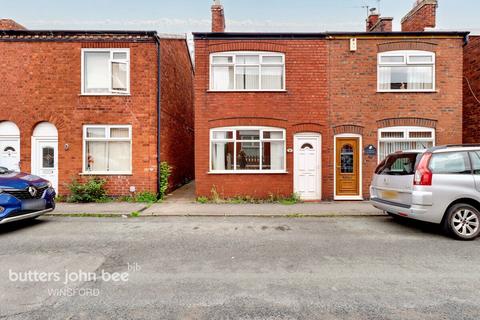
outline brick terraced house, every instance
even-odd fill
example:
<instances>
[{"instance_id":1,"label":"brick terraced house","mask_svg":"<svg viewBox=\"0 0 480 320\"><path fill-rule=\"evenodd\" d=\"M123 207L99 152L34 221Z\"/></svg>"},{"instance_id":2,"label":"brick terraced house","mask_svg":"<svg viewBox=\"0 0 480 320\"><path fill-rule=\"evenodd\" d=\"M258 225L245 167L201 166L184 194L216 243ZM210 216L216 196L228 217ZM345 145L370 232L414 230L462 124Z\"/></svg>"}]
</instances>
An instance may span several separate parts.
<instances>
[{"instance_id":1,"label":"brick terraced house","mask_svg":"<svg viewBox=\"0 0 480 320\"><path fill-rule=\"evenodd\" d=\"M480 35L470 36L468 43L464 48L464 82L463 111L463 139L465 143L480 143L480 135L478 131L480 127Z\"/></svg>"},{"instance_id":2,"label":"brick terraced house","mask_svg":"<svg viewBox=\"0 0 480 320\"><path fill-rule=\"evenodd\" d=\"M425 148L435 145L462 142L462 75L463 49L468 33L435 31L427 29L435 27L437 0L418 0L414 7L402 20L402 32L392 32L392 18L383 18L373 9L367 20L366 32L288 33L226 33L223 6L217 0L212 7L212 33L194 33L196 70L195 87L195 134L196 192L198 196L208 196L214 191L225 197L241 196L264 197L296 193L304 200L358 200L367 198L370 179L376 166L389 153L399 150Z\"/></svg>"},{"instance_id":3,"label":"brick terraced house","mask_svg":"<svg viewBox=\"0 0 480 320\"><path fill-rule=\"evenodd\" d=\"M94 176L107 179L107 190L110 195L123 195L144 191L156 192L158 188L159 161L167 161L173 168L170 184L175 187L193 178L194 173L193 166L193 68L185 37L161 36L155 32L117 31L88 31L28 30L11 20L0 20L0 166L30 172L51 180L62 195L68 193L67 184L74 179L84 180Z\"/></svg>"}]
</instances>

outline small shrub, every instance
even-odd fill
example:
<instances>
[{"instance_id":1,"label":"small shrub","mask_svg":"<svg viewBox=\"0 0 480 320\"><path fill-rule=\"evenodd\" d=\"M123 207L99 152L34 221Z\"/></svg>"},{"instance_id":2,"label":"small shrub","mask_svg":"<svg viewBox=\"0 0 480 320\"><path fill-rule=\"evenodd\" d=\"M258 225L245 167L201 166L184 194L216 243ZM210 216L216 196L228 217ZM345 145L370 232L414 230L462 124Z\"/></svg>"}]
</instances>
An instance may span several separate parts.
<instances>
[{"instance_id":1,"label":"small shrub","mask_svg":"<svg viewBox=\"0 0 480 320\"><path fill-rule=\"evenodd\" d=\"M292 205L300 202L300 198L298 194L294 193L289 197L283 198L279 200L279 203L286 205Z\"/></svg>"},{"instance_id":2,"label":"small shrub","mask_svg":"<svg viewBox=\"0 0 480 320\"><path fill-rule=\"evenodd\" d=\"M157 194L151 192L145 191L146 192L141 192L137 194L133 197L133 202L148 203L153 203L157 202Z\"/></svg>"},{"instance_id":3,"label":"small shrub","mask_svg":"<svg viewBox=\"0 0 480 320\"><path fill-rule=\"evenodd\" d=\"M141 212L135 211L131 213L131 216L134 217L139 217L140 213Z\"/></svg>"},{"instance_id":4,"label":"small shrub","mask_svg":"<svg viewBox=\"0 0 480 320\"><path fill-rule=\"evenodd\" d=\"M161 162L160 167L160 190L159 198L162 199L164 198L165 194L169 187L169 178L172 172L172 167L166 162Z\"/></svg>"},{"instance_id":5,"label":"small shrub","mask_svg":"<svg viewBox=\"0 0 480 320\"><path fill-rule=\"evenodd\" d=\"M197 200L197 202L203 204L208 203L209 201L208 197L200 196L202 197L198 197Z\"/></svg>"},{"instance_id":6,"label":"small shrub","mask_svg":"<svg viewBox=\"0 0 480 320\"><path fill-rule=\"evenodd\" d=\"M213 185L211 191L211 196L212 194L211 198L214 203L219 203L223 202L219 194L216 189L216 187L217 186Z\"/></svg>"},{"instance_id":7,"label":"small shrub","mask_svg":"<svg viewBox=\"0 0 480 320\"><path fill-rule=\"evenodd\" d=\"M106 180L94 178L89 180L85 183L80 183L76 180L72 181L72 182L68 187L71 193L67 200L70 202L88 203L89 202L105 202L110 199L106 196L106 191L104 187Z\"/></svg>"}]
</instances>

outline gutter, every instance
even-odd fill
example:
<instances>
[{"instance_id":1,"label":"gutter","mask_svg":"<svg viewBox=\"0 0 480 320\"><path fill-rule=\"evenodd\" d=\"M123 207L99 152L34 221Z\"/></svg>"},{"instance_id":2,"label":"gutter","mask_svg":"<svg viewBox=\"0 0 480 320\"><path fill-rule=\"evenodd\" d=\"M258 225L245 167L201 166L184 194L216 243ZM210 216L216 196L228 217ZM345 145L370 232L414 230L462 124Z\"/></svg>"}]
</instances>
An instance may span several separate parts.
<instances>
[{"instance_id":1,"label":"gutter","mask_svg":"<svg viewBox=\"0 0 480 320\"><path fill-rule=\"evenodd\" d=\"M193 32L194 39L238 40L298 40L321 39L344 38L358 37L359 38L443 38L466 37L470 32L444 31L424 31L422 32L334 32L312 33L270 33L236 32L217 33L205 32Z\"/></svg>"},{"instance_id":2,"label":"gutter","mask_svg":"<svg viewBox=\"0 0 480 320\"><path fill-rule=\"evenodd\" d=\"M160 182L161 174L160 170L161 158L161 49L160 44L161 38L157 35L155 36L157 51L157 194L160 195Z\"/></svg>"}]
</instances>

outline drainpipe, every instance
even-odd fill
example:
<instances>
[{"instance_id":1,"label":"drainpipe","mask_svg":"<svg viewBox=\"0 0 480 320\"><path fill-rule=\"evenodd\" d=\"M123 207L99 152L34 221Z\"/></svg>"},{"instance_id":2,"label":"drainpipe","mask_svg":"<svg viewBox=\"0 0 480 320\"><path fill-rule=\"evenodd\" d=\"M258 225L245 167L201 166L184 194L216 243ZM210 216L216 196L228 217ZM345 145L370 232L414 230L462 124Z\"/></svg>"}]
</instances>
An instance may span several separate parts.
<instances>
[{"instance_id":1,"label":"drainpipe","mask_svg":"<svg viewBox=\"0 0 480 320\"><path fill-rule=\"evenodd\" d=\"M157 53L157 107L157 194L160 194L160 179L161 175L160 171L161 155L161 54L160 39L157 34L155 37L156 41Z\"/></svg>"}]
</instances>

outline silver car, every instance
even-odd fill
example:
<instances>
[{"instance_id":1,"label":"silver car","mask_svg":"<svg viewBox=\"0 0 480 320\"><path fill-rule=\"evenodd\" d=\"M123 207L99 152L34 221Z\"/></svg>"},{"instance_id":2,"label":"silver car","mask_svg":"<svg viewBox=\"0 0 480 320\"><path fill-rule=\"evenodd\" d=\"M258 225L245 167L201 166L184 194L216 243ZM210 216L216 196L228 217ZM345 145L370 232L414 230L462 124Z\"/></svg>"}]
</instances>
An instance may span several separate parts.
<instances>
[{"instance_id":1,"label":"silver car","mask_svg":"<svg viewBox=\"0 0 480 320\"><path fill-rule=\"evenodd\" d=\"M462 240L472 240L480 234L480 145L446 145L419 151L403 151L392 154L379 164L375 172L370 189L371 202L373 206L391 215L406 217L442 225L448 234Z\"/></svg>"}]
</instances>

